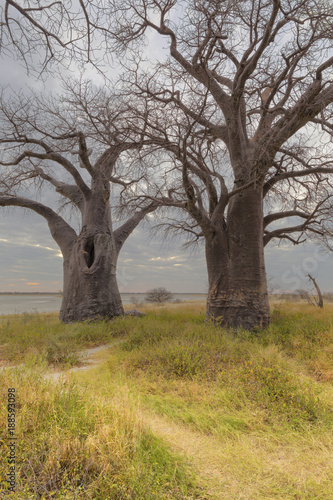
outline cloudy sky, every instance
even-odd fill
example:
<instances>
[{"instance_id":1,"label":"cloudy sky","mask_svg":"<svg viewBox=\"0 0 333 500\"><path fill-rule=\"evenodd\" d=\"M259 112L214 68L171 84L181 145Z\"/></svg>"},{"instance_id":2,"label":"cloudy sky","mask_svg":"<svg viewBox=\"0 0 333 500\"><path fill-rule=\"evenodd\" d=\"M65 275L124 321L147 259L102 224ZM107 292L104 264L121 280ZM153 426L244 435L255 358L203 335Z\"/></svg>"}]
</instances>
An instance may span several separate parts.
<instances>
[{"instance_id":1,"label":"cloudy sky","mask_svg":"<svg viewBox=\"0 0 333 500\"><path fill-rule=\"evenodd\" d=\"M139 227L126 242L121 252L118 267L118 281L121 292L144 292L151 287L164 286L174 292L205 292L208 288L203 245L192 251L181 249L181 242L167 239L162 235L151 238L148 227ZM0 211L1 292L10 291L45 291L56 292L62 289L62 255L49 233L45 220L34 213L24 213L18 210L12 209L8 212ZM332 281L332 255L313 245L303 245L298 247L286 246L275 247L272 245L265 249L266 263L269 287L286 291L310 286L305 276L309 272L316 277L323 290L333 290Z\"/></svg>"},{"instance_id":2,"label":"cloudy sky","mask_svg":"<svg viewBox=\"0 0 333 500\"><path fill-rule=\"evenodd\" d=\"M24 212L18 209L0 209L0 249L1 255L0 278L0 292L13 291L27 292L40 291L56 292L62 289L62 256L56 244L50 235L46 221L32 212ZM207 288L207 276L203 245L192 251L182 249L182 242L166 239L162 234L151 237L148 228L139 227L126 242L121 252L118 267L118 281L121 292L143 292L152 287L163 286L174 292L205 292ZM301 288L311 288L305 275L309 272L316 278L323 291L333 290L333 256L312 244L297 246L285 245L278 247L271 244L265 250L267 274L270 288L282 291L291 291ZM0 79L2 85L10 85L17 89L24 88L29 84L35 88L43 89L43 82L27 78L22 64L3 57L0 61ZM55 82L48 82L49 87L55 86Z\"/></svg>"}]
</instances>

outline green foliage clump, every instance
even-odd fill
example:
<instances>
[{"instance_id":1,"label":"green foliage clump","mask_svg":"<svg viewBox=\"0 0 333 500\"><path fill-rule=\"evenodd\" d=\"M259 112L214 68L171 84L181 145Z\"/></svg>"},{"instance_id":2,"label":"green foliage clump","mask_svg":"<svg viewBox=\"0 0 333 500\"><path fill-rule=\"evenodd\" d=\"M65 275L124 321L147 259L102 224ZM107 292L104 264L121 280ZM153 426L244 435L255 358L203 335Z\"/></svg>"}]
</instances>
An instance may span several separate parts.
<instances>
[{"instance_id":1,"label":"green foliage clump","mask_svg":"<svg viewBox=\"0 0 333 500\"><path fill-rule=\"evenodd\" d=\"M235 370L235 377L242 385L248 397L264 407L269 414L279 419L284 418L294 426L300 425L304 422L315 422L322 413L322 407L319 401L319 388L311 381L302 381L293 373L275 363L268 363L264 360L260 361L249 362Z\"/></svg>"}]
</instances>

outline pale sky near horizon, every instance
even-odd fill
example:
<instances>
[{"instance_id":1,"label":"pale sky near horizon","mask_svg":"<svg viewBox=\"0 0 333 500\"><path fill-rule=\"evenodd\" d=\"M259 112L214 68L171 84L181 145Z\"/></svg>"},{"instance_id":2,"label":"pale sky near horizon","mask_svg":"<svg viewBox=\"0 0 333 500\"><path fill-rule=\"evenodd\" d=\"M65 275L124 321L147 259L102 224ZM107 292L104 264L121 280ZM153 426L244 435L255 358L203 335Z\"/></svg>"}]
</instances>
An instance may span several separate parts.
<instances>
[{"instance_id":1,"label":"pale sky near horizon","mask_svg":"<svg viewBox=\"0 0 333 500\"><path fill-rule=\"evenodd\" d=\"M11 291L45 291L56 292L62 289L62 254L49 233L47 223L43 218L32 212L12 208L0 211L0 249L1 255L0 292ZM138 227L126 242L120 254L117 274L120 292L146 292L149 288L163 286L174 292L207 292L207 276L203 244L194 250L182 250L180 241L168 239L162 234L151 237L148 227ZM295 247L288 245L275 246L271 244L265 250L267 276L270 288L283 291L293 291L297 289L310 287L306 274L310 273L317 278L319 284L324 291L332 291L333 268L332 263L333 255L312 244L302 245Z\"/></svg>"},{"instance_id":2,"label":"pale sky near horizon","mask_svg":"<svg viewBox=\"0 0 333 500\"><path fill-rule=\"evenodd\" d=\"M32 212L24 213L19 209L4 209L0 207L0 248L1 256L0 279L0 292L13 291L32 291L56 292L62 289L62 256L50 234L45 219ZM151 238L148 230L139 226L126 242L120 254L117 274L120 292L146 292L149 288L163 286L173 292L207 292L207 276L203 244L194 251L188 250L184 251L181 247L181 241L166 239L162 233ZM275 246L271 243L265 250L266 265L269 287L281 291L293 291L299 288L311 288L306 276L309 271L317 280L323 291L333 291L333 255L324 251L312 244L296 246L288 245ZM3 57L0 61L0 84L5 85L10 84L23 89L29 84L42 89L43 85L27 77L21 64Z\"/></svg>"}]
</instances>

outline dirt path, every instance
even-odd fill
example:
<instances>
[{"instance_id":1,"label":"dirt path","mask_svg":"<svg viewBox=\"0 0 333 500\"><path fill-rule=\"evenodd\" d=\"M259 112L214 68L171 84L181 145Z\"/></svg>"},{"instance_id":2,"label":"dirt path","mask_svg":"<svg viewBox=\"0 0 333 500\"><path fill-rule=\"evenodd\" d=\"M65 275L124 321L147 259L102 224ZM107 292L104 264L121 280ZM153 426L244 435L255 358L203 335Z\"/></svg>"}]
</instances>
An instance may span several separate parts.
<instances>
[{"instance_id":1,"label":"dirt path","mask_svg":"<svg viewBox=\"0 0 333 500\"><path fill-rule=\"evenodd\" d=\"M189 463L196 474L200 485L202 485L209 494L211 499L222 499L222 487L226 480L225 473L225 459L221 442L212 436L208 436L190 429L186 425L178 424L166 418L144 409L141 406L139 416L155 435L161 439L175 451L184 457ZM81 367L76 367L63 372L56 372L47 374L54 380L58 380L59 378L68 374L85 371L103 364L107 357L109 349L123 340L118 340L110 344L101 346L83 351L80 353L85 360L85 364ZM228 483L230 480L230 470L228 476Z\"/></svg>"},{"instance_id":2,"label":"dirt path","mask_svg":"<svg viewBox=\"0 0 333 500\"><path fill-rule=\"evenodd\" d=\"M70 368L70 369L62 371L57 370L46 373L45 376L48 378L55 380L55 381L72 373L86 371L92 368L96 367L104 362L107 357L108 351L109 349L124 341L120 339L108 344L86 349L79 352L79 356L81 357L83 364L82 366Z\"/></svg>"},{"instance_id":3,"label":"dirt path","mask_svg":"<svg viewBox=\"0 0 333 500\"><path fill-rule=\"evenodd\" d=\"M142 410L141 412L144 422L147 423L154 434L161 439L177 452L185 457L197 475L199 481L199 485L202 485L212 498L222 500L222 488L226 480L225 462L222 443L216 438L196 432L181 424L177 424L164 417ZM230 471L227 475L230 482Z\"/></svg>"},{"instance_id":4,"label":"dirt path","mask_svg":"<svg viewBox=\"0 0 333 500\"><path fill-rule=\"evenodd\" d=\"M108 349L124 341L120 339L109 344L105 345L98 346L93 348L88 348L81 351L77 354L80 356L82 364L81 366L76 366L72 368L64 370L60 370L56 369L45 373L45 377L51 379L55 380L55 381L72 373L86 371L92 368L96 367L104 361L107 357ZM10 365L2 364L0 367L0 371L17 368L24 367L24 364L14 365Z\"/></svg>"},{"instance_id":5,"label":"dirt path","mask_svg":"<svg viewBox=\"0 0 333 500\"><path fill-rule=\"evenodd\" d=\"M217 499L222 498L219 494L221 491L221 485L224 481L223 476L223 456L221 444L214 437L201 434L190 429L184 425L175 423L170 420L140 408L140 417L146 425L148 425L154 434L161 439L177 452L184 456L196 473L199 479L199 483L208 491L212 498ZM94 348L85 350L80 353L84 361L84 365L64 371L49 372L45 375L55 381L56 381L73 373L77 373L91 369L103 364L107 357L110 348L122 341L122 339L111 344L99 346Z\"/></svg>"}]
</instances>

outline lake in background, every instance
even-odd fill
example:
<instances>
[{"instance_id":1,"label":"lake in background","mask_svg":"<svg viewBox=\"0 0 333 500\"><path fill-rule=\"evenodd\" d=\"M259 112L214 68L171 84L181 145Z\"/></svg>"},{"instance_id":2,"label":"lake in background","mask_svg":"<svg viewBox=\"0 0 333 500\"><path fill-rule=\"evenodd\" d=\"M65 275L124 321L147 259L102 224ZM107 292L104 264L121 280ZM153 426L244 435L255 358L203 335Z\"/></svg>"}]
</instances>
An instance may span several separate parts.
<instances>
[{"instance_id":1,"label":"lake in background","mask_svg":"<svg viewBox=\"0 0 333 500\"><path fill-rule=\"evenodd\" d=\"M0 315L7 314L38 313L36 312L56 312L60 310L61 302L61 296L50 294L7 294L0 294ZM206 294L185 294L175 293L174 297L176 301L185 301L206 300ZM144 302L146 294L134 293L125 293L121 295L124 305L132 303L132 297L136 298L138 302L138 306Z\"/></svg>"}]
</instances>

